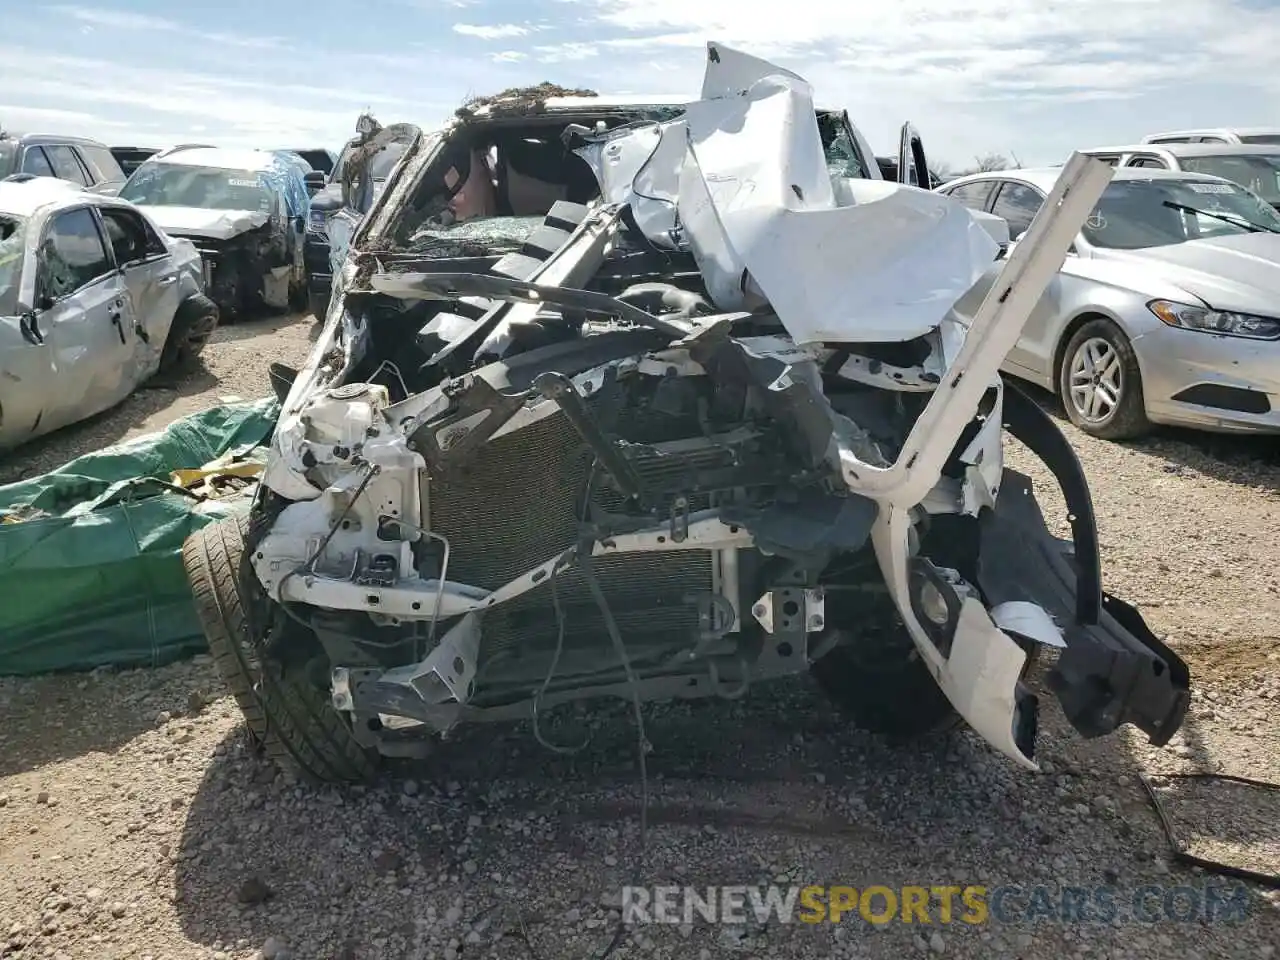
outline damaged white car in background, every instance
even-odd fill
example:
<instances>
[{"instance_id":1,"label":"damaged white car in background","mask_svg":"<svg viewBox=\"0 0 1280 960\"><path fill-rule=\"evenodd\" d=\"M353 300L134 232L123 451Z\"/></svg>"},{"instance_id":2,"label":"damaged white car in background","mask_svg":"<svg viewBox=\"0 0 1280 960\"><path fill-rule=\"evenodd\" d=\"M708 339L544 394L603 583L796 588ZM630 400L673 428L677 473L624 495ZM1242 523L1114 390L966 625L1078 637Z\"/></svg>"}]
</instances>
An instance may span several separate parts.
<instances>
[{"instance_id":1,"label":"damaged white car in background","mask_svg":"<svg viewBox=\"0 0 1280 960\"><path fill-rule=\"evenodd\" d=\"M114 407L156 374L182 371L192 366L219 322L217 307L203 292L200 255L189 242L167 236L148 217L131 204L59 179L22 175L0 183L0 452Z\"/></svg>"},{"instance_id":2,"label":"damaged white car in background","mask_svg":"<svg viewBox=\"0 0 1280 960\"><path fill-rule=\"evenodd\" d=\"M1013 761L1033 769L1038 703L1025 684L1027 669L1043 646L1057 652L1047 680L1078 732L1097 737L1130 722L1162 744L1180 727L1189 698L1187 665L1152 635L1135 609L1102 591L1096 528L1081 466L1051 419L996 372L1112 171L1076 156L970 324L960 324L950 308L999 253L988 227L948 197L881 180L865 143L843 113L816 109L805 80L759 59L710 43L701 98L681 105L511 96L465 111L443 132L418 136L353 238L318 343L302 372L275 369L285 403L260 491L247 523L206 527L186 544L185 561L210 643L252 729L269 753L323 780L370 777L380 756L417 755L461 722L530 719L540 741L539 717L559 703L603 696L646 699L742 695L757 680L809 670L856 724L890 735L923 735L962 719ZM1044 460L1061 483L1074 525L1070 544L1050 536L1026 477L1002 467L1003 425Z\"/></svg>"}]
</instances>

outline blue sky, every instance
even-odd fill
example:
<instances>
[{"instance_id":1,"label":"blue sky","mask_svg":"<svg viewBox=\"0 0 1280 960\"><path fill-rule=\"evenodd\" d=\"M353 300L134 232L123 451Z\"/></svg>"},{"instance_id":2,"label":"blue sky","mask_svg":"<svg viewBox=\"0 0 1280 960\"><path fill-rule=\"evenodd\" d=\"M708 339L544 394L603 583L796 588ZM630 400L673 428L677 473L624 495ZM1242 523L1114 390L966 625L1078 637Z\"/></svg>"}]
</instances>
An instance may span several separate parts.
<instances>
[{"instance_id":1,"label":"blue sky","mask_svg":"<svg viewBox=\"0 0 1280 960\"><path fill-rule=\"evenodd\" d=\"M115 144L155 146L196 138L230 145L339 147L366 106L385 122L440 123L467 95L545 80L617 93L693 93L700 87L703 44L712 38L789 67L813 82L820 105L845 107L879 153L894 152L899 124L909 118L919 128L931 157L959 169L987 151L1012 154L1025 163L1060 162L1073 147L1132 141L1144 133L1184 126L1280 125L1280 0L781 0L365 0L348 4L186 0L114 0L85 5L31 4L0 0L0 126L84 134Z\"/></svg>"}]
</instances>

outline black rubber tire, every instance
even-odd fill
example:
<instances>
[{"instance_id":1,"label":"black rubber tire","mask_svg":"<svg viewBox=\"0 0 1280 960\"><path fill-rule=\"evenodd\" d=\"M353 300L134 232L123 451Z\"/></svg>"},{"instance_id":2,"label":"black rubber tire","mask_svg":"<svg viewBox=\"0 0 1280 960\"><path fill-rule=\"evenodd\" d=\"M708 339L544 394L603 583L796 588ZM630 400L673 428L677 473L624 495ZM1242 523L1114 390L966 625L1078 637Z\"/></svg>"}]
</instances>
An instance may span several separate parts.
<instances>
[{"instance_id":1,"label":"black rubber tire","mask_svg":"<svg viewBox=\"0 0 1280 960\"><path fill-rule=\"evenodd\" d=\"M309 284L305 275L302 281L293 285L290 292L289 305L291 311L296 312L301 312L309 308Z\"/></svg>"},{"instance_id":2,"label":"black rubber tire","mask_svg":"<svg viewBox=\"0 0 1280 960\"><path fill-rule=\"evenodd\" d=\"M308 308L315 322L320 323L324 322L329 304L329 297L323 297L314 291L308 291Z\"/></svg>"},{"instance_id":3,"label":"black rubber tire","mask_svg":"<svg viewBox=\"0 0 1280 960\"><path fill-rule=\"evenodd\" d=\"M1139 366L1130 341L1121 329L1112 321L1104 318L1097 318L1088 321L1079 327L1068 342L1056 373L1058 393L1067 417L1076 427L1093 436L1112 441L1136 439L1146 435L1152 427L1146 414L1144 396ZM1121 395L1119 404L1106 420L1092 423L1080 415L1070 397L1069 385L1071 361L1082 343L1093 338L1103 338L1119 356L1121 363Z\"/></svg>"},{"instance_id":4,"label":"black rubber tire","mask_svg":"<svg viewBox=\"0 0 1280 960\"><path fill-rule=\"evenodd\" d=\"M306 663L282 663L271 657L256 657L248 612L250 601L241 588L241 576L250 575L243 553L249 520L237 517L208 525L187 539L183 548L183 561L198 611L216 666L240 707L250 731L267 756L285 771L316 782L365 782L377 776L379 757L356 742L344 718L332 709L326 692L313 684Z\"/></svg>"},{"instance_id":5,"label":"black rubber tire","mask_svg":"<svg viewBox=\"0 0 1280 960\"><path fill-rule=\"evenodd\" d=\"M243 547L248 528L248 518L235 518L207 525L190 536L184 543L182 554L184 568L192 591L197 614L201 622L216 668L233 695L254 738L261 741L267 733L267 723L255 689L262 669L252 651L246 599L240 594L238 573L243 561Z\"/></svg>"},{"instance_id":6,"label":"black rubber tire","mask_svg":"<svg viewBox=\"0 0 1280 960\"><path fill-rule=\"evenodd\" d=\"M894 740L914 740L947 732L957 726L961 719L914 648L903 652L902 660L895 666L869 670L853 649L841 645L811 665L811 672L819 687L841 713L860 729ZM911 644L902 626L904 643Z\"/></svg>"},{"instance_id":7,"label":"black rubber tire","mask_svg":"<svg viewBox=\"0 0 1280 960\"><path fill-rule=\"evenodd\" d=\"M193 294L181 303L175 312L162 352L158 372L165 373L190 369L207 344L219 321L219 310L214 301L202 294Z\"/></svg>"},{"instance_id":8,"label":"black rubber tire","mask_svg":"<svg viewBox=\"0 0 1280 960\"><path fill-rule=\"evenodd\" d=\"M887 655L871 666L854 646L841 645L812 664L810 671L818 685L840 711L860 729L894 740L911 741L943 734L961 725L962 719L936 681L919 653L895 610L885 607L872 612L864 623L867 629L886 630L884 651ZM1030 671L1038 659L1039 647L1032 642L1019 642L1027 654L1023 677Z\"/></svg>"}]
</instances>

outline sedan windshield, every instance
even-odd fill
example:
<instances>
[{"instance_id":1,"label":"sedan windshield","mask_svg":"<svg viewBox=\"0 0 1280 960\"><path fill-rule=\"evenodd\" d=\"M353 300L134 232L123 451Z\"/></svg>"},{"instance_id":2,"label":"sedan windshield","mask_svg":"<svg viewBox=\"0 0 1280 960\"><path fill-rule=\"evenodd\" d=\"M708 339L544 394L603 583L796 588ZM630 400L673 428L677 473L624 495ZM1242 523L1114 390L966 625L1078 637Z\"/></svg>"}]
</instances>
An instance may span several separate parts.
<instances>
[{"instance_id":1,"label":"sedan windshield","mask_svg":"<svg viewBox=\"0 0 1280 960\"><path fill-rule=\"evenodd\" d=\"M1138 249L1178 243L1199 238L1263 231L1280 232L1280 219L1275 210L1252 193L1236 185L1220 181L1166 180L1117 180L1110 184L1082 229L1083 238L1092 246L1113 249Z\"/></svg>"},{"instance_id":2,"label":"sedan windshield","mask_svg":"<svg viewBox=\"0 0 1280 960\"><path fill-rule=\"evenodd\" d=\"M0 214L0 316L12 316L16 311L15 307L17 296L18 274L24 250L24 220L7 214Z\"/></svg>"},{"instance_id":3,"label":"sedan windshield","mask_svg":"<svg viewBox=\"0 0 1280 960\"><path fill-rule=\"evenodd\" d=\"M1221 177L1239 184L1273 205L1280 204L1280 153L1275 154L1200 156L1183 158L1181 164L1184 170Z\"/></svg>"},{"instance_id":4,"label":"sedan windshield","mask_svg":"<svg viewBox=\"0 0 1280 960\"><path fill-rule=\"evenodd\" d=\"M144 163L129 179L119 193L120 197L139 205L195 207L205 209L227 210L270 211L271 195L256 172L166 163Z\"/></svg>"}]
</instances>

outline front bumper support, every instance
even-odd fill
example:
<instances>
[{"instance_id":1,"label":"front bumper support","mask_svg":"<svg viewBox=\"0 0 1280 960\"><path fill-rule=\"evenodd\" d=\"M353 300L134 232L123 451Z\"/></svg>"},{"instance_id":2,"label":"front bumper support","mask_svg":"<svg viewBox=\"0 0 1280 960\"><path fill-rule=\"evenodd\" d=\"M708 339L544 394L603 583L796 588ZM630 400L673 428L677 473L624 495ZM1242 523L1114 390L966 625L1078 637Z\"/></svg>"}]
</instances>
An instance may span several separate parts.
<instances>
[{"instance_id":1,"label":"front bumper support","mask_svg":"<svg viewBox=\"0 0 1280 960\"><path fill-rule=\"evenodd\" d=\"M1079 460L1053 420L1021 389L1006 380L1004 414L1008 431L1037 454L1059 480L1071 519L1072 541L1059 540L1049 532L1027 476L1006 469L995 509L983 516L978 584L990 606L1012 601L1028 601L1042 606L1063 630L1066 646L1047 678L1073 728L1088 739L1108 734L1127 722L1144 731L1154 745L1164 745L1181 727L1190 701L1189 670L1184 661L1153 634L1138 610L1102 590L1097 530L1089 489Z\"/></svg>"}]
</instances>

